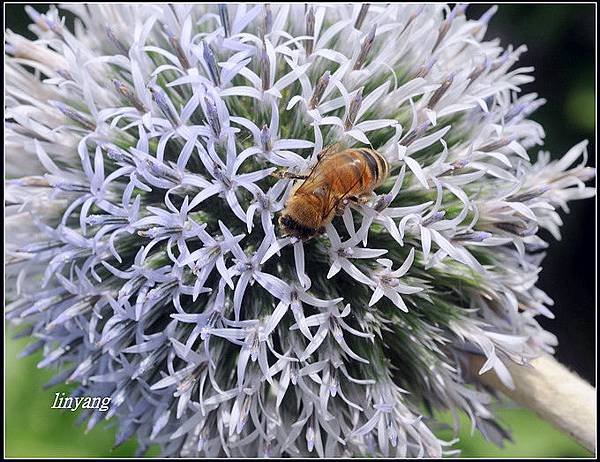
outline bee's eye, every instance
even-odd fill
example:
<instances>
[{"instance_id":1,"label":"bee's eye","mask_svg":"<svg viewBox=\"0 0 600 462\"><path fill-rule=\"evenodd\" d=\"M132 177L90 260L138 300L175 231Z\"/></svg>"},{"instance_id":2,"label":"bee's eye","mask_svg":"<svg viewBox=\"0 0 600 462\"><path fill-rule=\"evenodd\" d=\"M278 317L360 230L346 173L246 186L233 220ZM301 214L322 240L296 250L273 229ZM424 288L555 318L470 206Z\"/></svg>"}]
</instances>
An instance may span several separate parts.
<instances>
[{"instance_id":1,"label":"bee's eye","mask_svg":"<svg viewBox=\"0 0 600 462\"><path fill-rule=\"evenodd\" d=\"M290 225L290 220L288 215L281 215L278 220L280 227L289 227Z\"/></svg>"}]
</instances>

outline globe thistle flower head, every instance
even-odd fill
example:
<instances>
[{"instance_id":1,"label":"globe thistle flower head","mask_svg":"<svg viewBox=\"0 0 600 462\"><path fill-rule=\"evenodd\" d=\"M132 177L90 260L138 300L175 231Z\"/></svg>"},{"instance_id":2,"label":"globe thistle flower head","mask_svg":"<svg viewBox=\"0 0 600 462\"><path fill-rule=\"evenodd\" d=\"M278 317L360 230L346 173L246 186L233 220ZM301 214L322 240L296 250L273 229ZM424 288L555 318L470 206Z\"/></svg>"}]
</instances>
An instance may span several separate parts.
<instances>
[{"instance_id":1,"label":"globe thistle flower head","mask_svg":"<svg viewBox=\"0 0 600 462\"><path fill-rule=\"evenodd\" d=\"M472 355L486 357L481 373L493 369L507 387L514 385L505 363L525 364L543 351L552 352L557 340L536 322L537 315L552 317L550 298L535 286L546 244L537 234L543 228L559 238L560 210L571 200L592 197L595 189L584 185L596 172L586 165L586 141L575 146L557 162L535 148L543 143L544 129L528 116L545 101L535 94L521 95L520 86L531 81L531 68L515 66L525 47L503 49L497 40L483 39L495 6L479 19L467 19L465 5L244 5L81 5L62 6L76 16L74 29L67 28L56 7L43 15L28 7L34 41L6 32L6 170L9 318L36 340L23 354L44 351L39 367L59 367L53 383L77 382L76 395L112 397L110 411L87 410L80 415L90 429L105 417L118 420L117 445L135 435L140 453L157 442L166 456L440 456L453 450L431 432L435 422L428 409L462 410L485 436L499 443L506 434L489 409L490 395L467 366ZM320 234L307 241L281 234L276 221L293 192L294 178L317 167L320 152L337 143L348 149L370 147L386 158L391 174L367 201L348 205Z\"/></svg>"}]
</instances>

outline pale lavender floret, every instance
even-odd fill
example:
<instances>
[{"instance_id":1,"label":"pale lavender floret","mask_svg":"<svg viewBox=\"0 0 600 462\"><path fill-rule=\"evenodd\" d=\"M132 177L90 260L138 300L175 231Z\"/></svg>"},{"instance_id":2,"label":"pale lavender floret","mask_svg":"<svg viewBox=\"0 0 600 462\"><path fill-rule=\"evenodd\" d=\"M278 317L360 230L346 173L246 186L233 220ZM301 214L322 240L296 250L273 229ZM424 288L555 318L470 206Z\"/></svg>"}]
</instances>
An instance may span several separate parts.
<instances>
[{"instance_id":1,"label":"pale lavender floret","mask_svg":"<svg viewBox=\"0 0 600 462\"><path fill-rule=\"evenodd\" d=\"M410 252L408 257L401 267L393 271L391 269L392 261L388 259L378 259L377 262L381 264L381 269L375 271L371 278L376 281L376 287L369 303L369 306L376 304L384 295L391 300L399 308L404 311L409 311L400 294L413 294L422 291L424 288L409 286L400 282L400 278L407 273L414 260L414 247Z\"/></svg>"},{"instance_id":2,"label":"pale lavender floret","mask_svg":"<svg viewBox=\"0 0 600 462\"><path fill-rule=\"evenodd\" d=\"M331 241L331 247L329 251L329 255L331 264L327 277L328 279L333 277L342 269L357 281L368 285L372 284L371 279L352 263L349 259L370 259L375 258L387 253L387 249L375 249L359 248L357 246L364 238L368 230L369 221L364 219L362 227L357 231L346 241L342 242L338 234L331 225L327 225L327 231Z\"/></svg>"},{"instance_id":3,"label":"pale lavender floret","mask_svg":"<svg viewBox=\"0 0 600 462\"><path fill-rule=\"evenodd\" d=\"M532 79L528 66L511 69L527 48L503 48L483 38L496 6L477 20L468 19L466 6L379 4L345 5L292 4L152 5L65 5L79 19L71 32L55 6L43 14L28 6L34 42L6 31L7 320L27 326L20 334L37 338L22 354L43 353L38 366L59 369L51 383L77 382L76 395L111 396L110 411L85 410L80 417L89 430L106 417L118 419L117 446L135 435L140 455L156 442L166 457L438 457L456 453L432 433L421 413L423 398L434 407L465 411L474 427L499 444L506 435L490 411L491 396L466 369L472 354L486 359L480 373L493 369L506 386L514 386L506 362L526 363L542 352L553 353L557 339L538 324L536 316L553 317L551 298L535 286L546 243L537 234L541 228L560 238L561 215L571 200L593 197L595 169L587 167L587 142L578 143L558 161L532 151L543 143L544 128L528 118L546 100L517 90ZM375 149L387 159L391 175L370 196L344 199L324 233L307 241L281 234L276 222L298 182L270 177L279 168L300 176L314 169L324 148L338 141L342 147ZM404 370L400 388L396 370Z\"/></svg>"}]
</instances>

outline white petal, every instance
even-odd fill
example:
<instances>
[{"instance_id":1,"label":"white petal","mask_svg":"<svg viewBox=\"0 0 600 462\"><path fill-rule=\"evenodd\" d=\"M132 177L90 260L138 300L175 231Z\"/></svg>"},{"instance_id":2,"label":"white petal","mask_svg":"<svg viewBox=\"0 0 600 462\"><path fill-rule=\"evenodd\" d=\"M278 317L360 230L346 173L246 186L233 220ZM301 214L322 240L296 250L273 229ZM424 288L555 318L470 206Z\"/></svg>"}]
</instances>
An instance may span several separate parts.
<instances>
[{"instance_id":1,"label":"white petal","mask_svg":"<svg viewBox=\"0 0 600 462\"><path fill-rule=\"evenodd\" d=\"M310 357L317 349L323 342L327 336L329 331L329 326L326 324L322 324L307 347L304 351L300 357L300 361L304 361Z\"/></svg>"},{"instance_id":2,"label":"white petal","mask_svg":"<svg viewBox=\"0 0 600 462\"><path fill-rule=\"evenodd\" d=\"M372 120L361 122L355 125L355 129L365 132L376 130L394 125L398 122L392 119L379 119L377 120Z\"/></svg>"},{"instance_id":3,"label":"white petal","mask_svg":"<svg viewBox=\"0 0 600 462\"><path fill-rule=\"evenodd\" d=\"M422 247L424 256L424 260L427 262L431 247L431 234L428 228L424 227L425 226L420 226L420 230Z\"/></svg>"},{"instance_id":4,"label":"white petal","mask_svg":"<svg viewBox=\"0 0 600 462\"><path fill-rule=\"evenodd\" d=\"M383 288L379 285L378 285L375 290L369 302L369 306L373 306L375 304L383 297L384 293Z\"/></svg>"},{"instance_id":5,"label":"white petal","mask_svg":"<svg viewBox=\"0 0 600 462\"><path fill-rule=\"evenodd\" d=\"M264 335L267 336L276 328L279 322L283 317L289 308L289 304L283 301L281 301L271 315L268 320L264 328Z\"/></svg>"},{"instance_id":6,"label":"white petal","mask_svg":"<svg viewBox=\"0 0 600 462\"><path fill-rule=\"evenodd\" d=\"M355 128L346 132L345 131L346 135L350 136L354 138L360 142L366 144L370 144L370 142L363 132L363 131L360 130Z\"/></svg>"},{"instance_id":7,"label":"white petal","mask_svg":"<svg viewBox=\"0 0 600 462\"><path fill-rule=\"evenodd\" d=\"M340 271L341 267L339 260L334 260L334 261L331 266L327 275L327 279L331 279L334 276Z\"/></svg>"},{"instance_id":8,"label":"white petal","mask_svg":"<svg viewBox=\"0 0 600 462\"><path fill-rule=\"evenodd\" d=\"M408 154L414 153L426 148L430 146L440 139L450 130L451 126L449 125L431 134L418 139L414 142L408 146L407 150Z\"/></svg>"},{"instance_id":9,"label":"white petal","mask_svg":"<svg viewBox=\"0 0 600 462\"><path fill-rule=\"evenodd\" d=\"M307 289L311 284L310 278L306 275L305 270L305 262L304 249L302 241L298 241L294 243L294 257L297 276L300 283L304 289Z\"/></svg>"}]
</instances>

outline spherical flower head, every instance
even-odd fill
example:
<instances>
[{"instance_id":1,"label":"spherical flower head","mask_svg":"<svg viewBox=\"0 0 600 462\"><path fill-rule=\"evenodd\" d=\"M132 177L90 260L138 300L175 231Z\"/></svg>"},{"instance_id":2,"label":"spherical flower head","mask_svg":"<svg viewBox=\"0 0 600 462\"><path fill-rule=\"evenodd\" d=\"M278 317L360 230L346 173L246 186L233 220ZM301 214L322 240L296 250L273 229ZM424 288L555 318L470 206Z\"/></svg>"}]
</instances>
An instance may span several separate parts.
<instances>
[{"instance_id":1,"label":"spherical flower head","mask_svg":"<svg viewBox=\"0 0 600 462\"><path fill-rule=\"evenodd\" d=\"M135 435L140 454L157 442L165 456L341 456L436 457L453 450L431 432L433 417L423 409L463 410L486 437L497 441L505 434L488 408L490 396L476 374L493 369L507 387L513 386L506 362L526 363L544 351L552 352L557 339L538 325L537 315L552 317L550 300L536 285L544 242L537 234L543 227L559 238L560 215L569 200L593 197L594 189L584 185L596 172L586 166L586 141L575 146L559 161L549 161L548 153L532 153L545 137L541 126L527 117L543 102L536 94L519 96L520 86L532 80L530 67L514 67L525 47L504 49L484 36L495 7L479 19L468 19L464 5L339 4L111 5L64 5L76 16L74 29L67 28L56 7L42 15L29 8L36 41L6 33L6 208L8 318L37 340L25 352L44 351L40 367L52 366L60 371L53 383L74 382L83 396L111 396L110 411L90 409L81 413L89 429L106 417L118 420L117 445ZM364 201L347 203L321 234L307 240L282 235L277 220L300 176L317 168L320 152L337 143L344 149L370 147L386 158L391 175ZM483 368L473 374L468 365L473 356L485 357Z\"/></svg>"}]
</instances>

